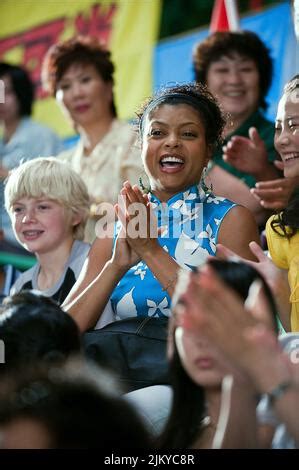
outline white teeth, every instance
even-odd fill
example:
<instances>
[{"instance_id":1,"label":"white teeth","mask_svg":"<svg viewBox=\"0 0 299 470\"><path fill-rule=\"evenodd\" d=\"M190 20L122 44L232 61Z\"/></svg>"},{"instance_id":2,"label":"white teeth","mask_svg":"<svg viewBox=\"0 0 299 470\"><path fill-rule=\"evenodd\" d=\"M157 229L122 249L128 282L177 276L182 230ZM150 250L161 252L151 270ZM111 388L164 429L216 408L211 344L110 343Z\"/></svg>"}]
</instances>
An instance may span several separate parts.
<instances>
[{"instance_id":1,"label":"white teeth","mask_svg":"<svg viewBox=\"0 0 299 470\"><path fill-rule=\"evenodd\" d=\"M291 154L285 155L284 160L285 158L285 162L286 161L298 158L299 157L299 153L295 153Z\"/></svg>"},{"instance_id":2,"label":"white teeth","mask_svg":"<svg viewBox=\"0 0 299 470\"><path fill-rule=\"evenodd\" d=\"M42 233L40 232L42 231L27 231L23 233L25 234L23 235L32 236Z\"/></svg>"},{"instance_id":3,"label":"white teeth","mask_svg":"<svg viewBox=\"0 0 299 470\"><path fill-rule=\"evenodd\" d=\"M185 162L181 159L173 156L166 156L168 157L164 157L161 159L161 163L163 164L168 163L183 163Z\"/></svg>"}]
</instances>

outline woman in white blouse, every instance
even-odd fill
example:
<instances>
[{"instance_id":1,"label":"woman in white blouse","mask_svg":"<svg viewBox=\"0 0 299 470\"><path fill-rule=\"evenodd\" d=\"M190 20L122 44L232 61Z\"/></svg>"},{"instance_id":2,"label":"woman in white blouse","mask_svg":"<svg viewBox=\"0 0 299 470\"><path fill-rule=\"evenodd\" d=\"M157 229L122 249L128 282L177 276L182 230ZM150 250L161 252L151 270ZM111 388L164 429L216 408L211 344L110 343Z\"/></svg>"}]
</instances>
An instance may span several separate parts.
<instances>
[{"instance_id":1,"label":"woman in white blouse","mask_svg":"<svg viewBox=\"0 0 299 470\"><path fill-rule=\"evenodd\" d=\"M87 186L92 201L89 221L86 232L85 239L90 242L95 239L95 223L100 214L97 209L99 203L106 202L114 204L124 181L129 180L137 183L142 172L140 152L132 126L128 123L118 120L113 95L113 78L114 66L110 58L110 53L101 45L97 39L88 37L78 37L57 44L51 47L45 58L43 66L43 76L44 84L57 100L71 120L80 137L77 146L60 154L61 158L68 161L74 170L80 174Z\"/></svg>"}]
</instances>

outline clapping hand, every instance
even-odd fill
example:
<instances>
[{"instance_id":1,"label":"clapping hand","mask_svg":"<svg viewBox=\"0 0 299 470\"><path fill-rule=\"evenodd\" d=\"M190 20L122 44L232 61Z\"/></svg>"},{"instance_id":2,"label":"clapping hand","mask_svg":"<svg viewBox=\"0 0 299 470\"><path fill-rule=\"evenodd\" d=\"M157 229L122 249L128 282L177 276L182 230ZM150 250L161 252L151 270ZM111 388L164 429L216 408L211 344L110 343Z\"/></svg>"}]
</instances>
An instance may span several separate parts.
<instances>
[{"instance_id":1,"label":"clapping hand","mask_svg":"<svg viewBox=\"0 0 299 470\"><path fill-rule=\"evenodd\" d=\"M267 150L264 142L261 138L256 128L252 127L249 130L249 138L237 135L233 136L223 148L223 160L233 166L238 170L251 175L260 180L259 175L263 175L264 169L269 166L268 161Z\"/></svg>"},{"instance_id":2,"label":"clapping hand","mask_svg":"<svg viewBox=\"0 0 299 470\"><path fill-rule=\"evenodd\" d=\"M183 306L177 310L176 320L177 324L194 332L197 328L199 333L203 334L221 350L232 365L247 375L256 382L257 389L263 388L263 373L274 360L281 357L281 351L274 332L273 323L273 318L268 301L263 291L261 282L257 280L251 285L247 299L244 303L236 292L224 283L210 265L206 265L199 273L192 273L187 290L183 297Z\"/></svg>"},{"instance_id":3,"label":"clapping hand","mask_svg":"<svg viewBox=\"0 0 299 470\"><path fill-rule=\"evenodd\" d=\"M264 252L260 246L255 242L251 242L249 245L250 251L254 254L258 261L251 261L241 257L223 245L217 243L217 257L224 259L241 261L247 264L257 270L264 278L268 284L270 288L275 289L277 282L280 282L281 278L281 271L273 262Z\"/></svg>"},{"instance_id":4,"label":"clapping hand","mask_svg":"<svg viewBox=\"0 0 299 470\"><path fill-rule=\"evenodd\" d=\"M265 209L278 210L284 209L287 205L296 187L299 186L299 177L283 177L285 178L273 179L275 180L257 182L254 188L251 189L251 193L258 199L260 203ZM282 162L278 161L274 164L281 169L280 165Z\"/></svg>"},{"instance_id":5,"label":"clapping hand","mask_svg":"<svg viewBox=\"0 0 299 470\"><path fill-rule=\"evenodd\" d=\"M137 186L132 187L129 182L125 182L122 190L121 191L122 203L116 206L117 213L123 227L122 236L125 236L126 240L134 251L141 257L144 253L149 251L154 247L156 247L158 234L157 221L152 209L147 195L143 194Z\"/></svg>"}]
</instances>

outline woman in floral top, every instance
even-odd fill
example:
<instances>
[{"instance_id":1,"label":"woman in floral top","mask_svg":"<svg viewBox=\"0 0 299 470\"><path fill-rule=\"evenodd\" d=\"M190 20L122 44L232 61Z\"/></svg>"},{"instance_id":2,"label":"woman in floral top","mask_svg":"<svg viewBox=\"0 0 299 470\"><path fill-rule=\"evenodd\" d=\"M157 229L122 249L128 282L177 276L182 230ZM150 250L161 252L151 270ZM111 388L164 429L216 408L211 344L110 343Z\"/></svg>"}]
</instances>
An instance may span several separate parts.
<instances>
[{"instance_id":1,"label":"woman in floral top","mask_svg":"<svg viewBox=\"0 0 299 470\"><path fill-rule=\"evenodd\" d=\"M248 259L253 259L248 245L251 240L258 241L258 232L253 216L247 209L221 197L215 197L207 188L201 175L210 158L214 147L221 138L224 121L218 106L212 95L202 85L184 85L166 89L146 102L139 116L139 127L144 168L149 180L149 193L145 194L137 187L125 181L116 210L119 219L114 235L108 237L102 226L98 228L98 237L92 248L83 274L65 304L65 309L72 314L83 331L94 326L108 302L112 308L114 319L142 316L169 317L171 300L180 267L188 270L203 263L208 255L215 255L217 242L221 243Z\"/></svg>"}]
</instances>

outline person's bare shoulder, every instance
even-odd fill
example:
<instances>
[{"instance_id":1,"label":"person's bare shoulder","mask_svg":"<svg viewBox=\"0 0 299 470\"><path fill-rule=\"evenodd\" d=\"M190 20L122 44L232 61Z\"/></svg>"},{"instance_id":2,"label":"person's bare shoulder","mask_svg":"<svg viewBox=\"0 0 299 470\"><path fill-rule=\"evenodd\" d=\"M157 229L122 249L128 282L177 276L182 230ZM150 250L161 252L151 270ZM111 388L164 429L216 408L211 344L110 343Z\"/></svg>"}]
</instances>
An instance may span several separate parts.
<instances>
[{"instance_id":1,"label":"person's bare shoulder","mask_svg":"<svg viewBox=\"0 0 299 470\"><path fill-rule=\"evenodd\" d=\"M219 232L218 242L229 248L239 255L250 260L256 260L249 248L249 242L254 241L260 244L260 239L258 231L258 228L253 215L251 211L245 207L238 205L232 208L225 217L221 225Z\"/></svg>"}]
</instances>

